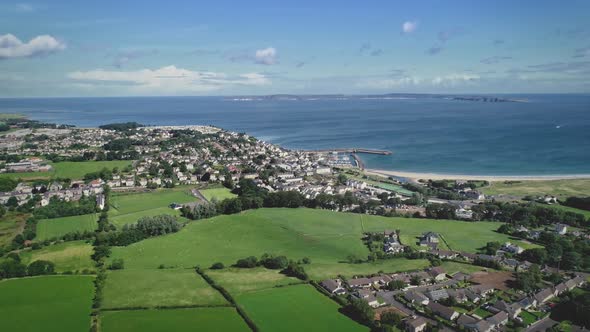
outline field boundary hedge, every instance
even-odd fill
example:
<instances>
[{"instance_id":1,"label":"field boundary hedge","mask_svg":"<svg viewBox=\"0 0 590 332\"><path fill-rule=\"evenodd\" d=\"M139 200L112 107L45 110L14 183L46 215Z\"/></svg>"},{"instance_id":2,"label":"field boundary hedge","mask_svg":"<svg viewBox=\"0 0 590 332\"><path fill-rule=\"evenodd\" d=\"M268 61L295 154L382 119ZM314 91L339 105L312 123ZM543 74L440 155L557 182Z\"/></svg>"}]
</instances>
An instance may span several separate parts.
<instances>
[{"instance_id":1,"label":"field boundary hedge","mask_svg":"<svg viewBox=\"0 0 590 332\"><path fill-rule=\"evenodd\" d=\"M218 284L199 267L195 267L195 272L203 278L211 287L215 289L229 302L230 302L233 307L235 307L237 312L242 318L253 332L258 332L260 331L257 325L251 319L241 307L237 303L233 297L225 288Z\"/></svg>"}]
</instances>

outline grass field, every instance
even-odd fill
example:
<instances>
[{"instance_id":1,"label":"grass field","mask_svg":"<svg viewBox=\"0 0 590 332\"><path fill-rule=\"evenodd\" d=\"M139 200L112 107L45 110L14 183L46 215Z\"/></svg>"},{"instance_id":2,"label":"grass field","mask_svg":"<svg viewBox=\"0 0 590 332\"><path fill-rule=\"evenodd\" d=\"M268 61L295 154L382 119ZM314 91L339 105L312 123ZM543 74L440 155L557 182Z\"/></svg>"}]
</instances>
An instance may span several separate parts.
<instances>
[{"instance_id":1,"label":"grass field","mask_svg":"<svg viewBox=\"0 0 590 332\"><path fill-rule=\"evenodd\" d=\"M94 263L90 257L93 251L92 246L84 241L71 241L44 247L38 250L27 250L20 253L23 263L28 264L37 260L44 260L53 262L56 266L56 272L75 271L81 271L85 269L95 270Z\"/></svg>"},{"instance_id":2,"label":"grass field","mask_svg":"<svg viewBox=\"0 0 590 332\"><path fill-rule=\"evenodd\" d=\"M45 277L23 278L0 281L0 312L2 331L35 332L39 331L56 332L73 332L88 331L90 327L90 317L93 293L93 277L87 276L49 276Z\"/></svg>"},{"instance_id":3,"label":"grass field","mask_svg":"<svg viewBox=\"0 0 590 332\"><path fill-rule=\"evenodd\" d=\"M102 170L104 167L111 169L115 167L122 169L131 164L131 161L88 161L86 162L60 162L52 164L53 168L50 172L8 173L0 174L0 177L6 177L28 179L45 179L53 177L65 178L69 178L73 180L82 179L85 174Z\"/></svg>"},{"instance_id":4,"label":"grass field","mask_svg":"<svg viewBox=\"0 0 590 332\"><path fill-rule=\"evenodd\" d=\"M550 180L528 181L520 181L516 183L510 184L503 181L491 182L490 186L482 188L482 191L487 195L496 195L501 194L508 195L521 196L532 195L537 196L550 195L554 195L560 198L565 198L569 196L590 196L590 179L567 179L565 180Z\"/></svg>"},{"instance_id":5,"label":"grass field","mask_svg":"<svg viewBox=\"0 0 590 332\"><path fill-rule=\"evenodd\" d=\"M210 201L214 199L218 201L225 200L223 199L237 197L237 195L233 194L230 190L224 187L222 188L217 188L200 190L201 194L209 201Z\"/></svg>"},{"instance_id":6,"label":"grass field","mask_svg":"<svg viewBox=\"0 0 590 332\"><path fill-rule=\"evenodd\" d=\"M134 223L142 217L166 214L180 217L180 211L170 208L169 205L173 203L188 203L196 200L196 198L188 193L188 189L182 190L159 189L155 191L144 193L137 193L113 194L110 199L109 220L118 227L128 224Z\"/></svg>"},{"instance_id":7,"label":"grass field","mask_svg":"<svg viewBox=\"0 0 590 332\"><path fill-rule=\"evenodd\" d=\"M400 229L404 243L412 243L416 241L415 237L427 231L434 231L443 234L453 249L474 252L488 241L508 241L508 236L494 231L501 223L483 222L468 222L399 218L389 218L311 209L259 209L247 211L236 215L225 215L190 223L178 233L150 239L121 248L113 248L112 258L125 258L126 268L153 268L160 264L182 267L192 267L196 265L207 267L216 262L222 262L227 266L235 263L237 259L252 255L257 256L267 253L286 256L291 259L311 258L312 263L305 268L313 278L340 274L375 273L381 270L393 271L419 268L427 263L423 261L394 260L371 264L350 265L343 263L350 254L363 259L369 254L368 250L361 240L363 231L381 231L385 229Z\"/></svg>"},{"instance_id":8,"label":"grass field","mask_svg":"<svg viewBox=\"0 0 590 332\"><path fill-rule=\"evenodd\" d=\"M222 297L220 293L212 288L192 269L159 269L144 270L127 270L109 271L103 293L103 303L102 308L119 308L142 307L152 308L157 307L203 305L225 305L229 303Z\"/></svg>"},{"instance_id":9,"label":"grass field","mask_svg":"<svg viewBox=\"0 0 590 332\"><path fill-rule=\"evenodd\" d=\"M68 233L75 232L94 231L97 227L97 214L87 214L89 215L84 215L40 220L37 225L37 235L36 239L42 241L44 240L62 236Z\"/></svg>"},{"instance_id":10,"label":"grass field","mask_svg":"<svg viewBox=\"0 0 590 332\"><path fill-rule=\"evenodd\" d=\"M368 328L359 324L338 312L339 306L333 301L320 293L310 285L297 285L278 288L273 288L255 292L245 293L236 297L237 301L260 329L262 331L304 331L308 332L319 331L368 331Z\"/></svg>"},{"instance_id":11,"label":"grass field","mask_svg":"<svg viewBox=\"0 0 590 332\"><path fill-rule=\"evenodd\" d=\"M149 332L172 331L184 332L193 331L227 331L246 332L251 331L238 314L234 308L200 308L178 309L154 310L112 311L105 311L101 313L101 332Z\"/></svg>"},{"instance_id":12,"label":"grass field","mask_svg":"<svg viewBox=\"0 0 590 332\"><path fill-rule=\"evenodd\" d=\"M110 202L111 208L108 215L114 217L122 215L159 208L167 208L172 213L172 209L167 207L173 203L186 203L198 200L195 197L184 191L171 190L165 189L160 189L155 191L144 193L122 194L115 194L111 195Z\"/></svg>"},{"instance_id":13,"label":"grass field","mask_svg":"<svg viewBox=\"0 0 590 332\"><path fill-rule=\"evenodd\" d=\"M404 258L395 258L393 259L383 260L371 263L352 264L344 263L331 263L327 264L319 263L315 264L315 263L305 267L306 271L311 278L317 280L321 280L335 277L339 275L342 275L348 278L358 275L366 275L376 273L381 271L387 273L400 272L416 270L420 270L430 266L429 260L421 259L412 260Z\"/></svg>"},{"instance_id":14,"label":"grass field","mask_svg":"<svg viewBox=\"0 0 590 332\"><path fill-rule=\"evenodd\" d=\"M24 224L29 215L25 214L9 212L0 218L0 247L10 244L13 238L24 228Z\"/></svg>"},{"instance_id":15,"label":"grass field","mask_svg":"<svg viewBox=\"0 0 590 332\"><path fill-rule=\"evenodd\" d=\"M279 270L270 270L262 267L249 269L229 268L221 270L208 270L207 273L216 283L222 286L235 297L238 294L270 288L277 286L281 286L303 282L296 278L288 277L280 273Z\"/></svg>"}]
</instances>

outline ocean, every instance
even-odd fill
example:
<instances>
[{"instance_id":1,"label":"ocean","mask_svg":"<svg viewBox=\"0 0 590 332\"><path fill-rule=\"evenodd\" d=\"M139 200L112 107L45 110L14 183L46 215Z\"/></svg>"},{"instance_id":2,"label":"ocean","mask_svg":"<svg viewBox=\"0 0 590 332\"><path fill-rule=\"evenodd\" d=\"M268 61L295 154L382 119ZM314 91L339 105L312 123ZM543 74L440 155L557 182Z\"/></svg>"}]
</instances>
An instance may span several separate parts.
<instances>
[{"instance_id":1,"label":"ocean","mask_svg":"<svg viewBox=\"0 0 590 332\"><path fill-rule=\"evenodd\" d=\"M590 174L590 95L515 95L502 97L525 99L529 102L499 103L448 100L439 98L397 99L267 100L236 101L220 97L164 97L0 99L0 113L22 113L36 120L87 127L116 122L136 121L148 125L173 125L208 124L256 136L260 139L296 149L348 148L353 147L391 150L393 155L361 155L366 167L378 169L449 174L488 175L567 175Z\"/></svg>"}]
</instances>

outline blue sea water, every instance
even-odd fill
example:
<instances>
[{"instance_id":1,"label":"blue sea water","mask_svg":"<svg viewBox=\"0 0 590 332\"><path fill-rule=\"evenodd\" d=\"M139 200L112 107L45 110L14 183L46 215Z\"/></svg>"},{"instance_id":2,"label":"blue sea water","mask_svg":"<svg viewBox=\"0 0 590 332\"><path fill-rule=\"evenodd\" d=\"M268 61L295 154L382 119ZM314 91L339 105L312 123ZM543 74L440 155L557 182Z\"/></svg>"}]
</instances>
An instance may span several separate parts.
<instances>
[{"instance_id":1,"label":"blue sea water","mask_svg":"<svg viewBox=\"0 0 590 332\"><path fill-rule=\"evenodd\" d=\"M517 95L509 97L527 99L527 103L493 103L431 99L281 100L233 101L220 97L165 97L0 99L0 112L25 114L36 120L85 126L96 126L107 123L133 121L153 125L209 124L235 131L246 132L259 138L291 148L314 149L323 148L356 147L392 150L391 156L362 155L367 167L407 171L481 175L553 175L590 174L590 95Z\"/></svg>"}]
</instances>

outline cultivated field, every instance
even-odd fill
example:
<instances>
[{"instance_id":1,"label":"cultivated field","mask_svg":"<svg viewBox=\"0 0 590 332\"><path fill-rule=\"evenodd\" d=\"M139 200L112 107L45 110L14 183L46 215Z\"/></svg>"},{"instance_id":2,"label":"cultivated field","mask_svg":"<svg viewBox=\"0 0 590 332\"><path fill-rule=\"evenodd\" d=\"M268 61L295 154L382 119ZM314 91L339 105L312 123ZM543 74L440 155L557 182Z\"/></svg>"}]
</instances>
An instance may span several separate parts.
<instances>
[{"instance_id":1,"label":"cultivated field","mask_svg":"<svg viewBox=\"0 0 590 332\"><path fill-rule=\"evenodd\" d=\"M8 173L0 174L0 177L6 177L28 179L37 179L57 177L60 178L69 178L73 180L82 179L85 174L102 170L105 167L109 169L116 167L122 169L131 164L131 161L88 161L86 162L60 162L52 164L53 168L50 172Z\"/></svg>"},{"instance_id":2,"label":"cultivated field","mask_svg":"<svg viewBox=\"0 0 590 332\"><path fill-rule=\"evenodd\" d=\"M236 297L238 302L244 309L248 315L262 331L304 331L308 332L319 331L369 331L367 327L359 324L338 312L339 306L332 300L320 293L310 285L298 285L278 288L274 288L253 292L245 293Z\"/></svg>"},{"instance_id":3,"label":"cultivated field","mask_svg":"<svg viewBox=\"0 0 590 332\"><path fill-rule=\"evenodd\" d=\"M248 332L250 330L246 324L238 314L234 308L228 307L218 307L214 308L199 308L177 309L153 310L111 311L103 311L101 314L101 332L149 332L172 331L178 332L201 331L223 331Z\"/></svg>"},{"instance_id":4,"label":"cultivated field","mask_svg":"<svg viewBox=\"0 0 590 332\"><path fill-rule=\"evenodd\" d=\"M209 201L215 200L217 201L221 201L227 198L233 198L238 196L230 192L230 190L224 187L222 188L218 188L206 189L200 190L201 194Z\"/></svg>"},{"instance_id":5,"label":"cultivated field","mask_svg":"<svg viewBox=\"0 0 590 332\"><path fill-rule=\"evenodd\" d=\"M138 307L149 308L173 306L222 305L229 305L219 292L211 288L193 269L157 269L154 265L153 269L145 270L129 270L109 271L103 293L103 303L102 308L129 308Z\"/></svg>"},{"instance_id":6,"label":"cultivated field","mask_svg":"<svg viewBox=\"0 0 590 332\"><path fill-rule=\"evenodd\" d=\"M37 235L36 239L42 241L44 240L62 236L68 233L77 232L94 231L97 227L97 214L90 214L86 215L74 216L40 220L37 225Z\"/></svg>"},{"instance_id":7,"label":"cultivated field","mask_svg":"<svg viewBox=\"0 0 590 332\"><path fill-rule=\"evenodd\" d=\"M390 229L400 229L403 242L412 245L417 241L416 237L426 231L433 231L441 233L453 249L474 252L488 241L509 241L509 236L495 232L501 223L485 222L469 222L399 218L389 218L311 209L252 209L236 215L226 215L190 223L181 232L139 242L123 248L113 248L112 258L125 258L126 268L153 268L160 264L188 268L197 265L207 267L216 262L222 262L227 266L235 263L237 259L252 255L257 256L267 253L286 256L291 259L311 258L312 263L305 268L313 278L340 274L373 273L383 270L395 271L416 269L428 264L424 261L391 260L376 264L349 265L344 262L350 254L363 259L369 254L368 250L361 240L363 232Z\"/></svg>"},{"instance_id":8,"label":"cultivated field","mask_svg":"<svg viewBox=\"0 0 590 332\"><path fill-rule=\"evenodd\" d=\"M73 332L88 331L90 327L90 316L93 293L93 277L87 276L48 276L16 279L0 281L0 315L2 322L2 331L36 332L40 331L55 332Z\"/></svg>"},{"instance_id":9,"label":"cultivated field","mask_svg":"<svg viewBox=\"0 0 590 332\"><path fill-rule=\"evenodd\" d=\"M83 241L71 241L44 247L38 250L26 250L21 252L20 255L23 263L28 264L34 261L41 260L51 261L55 264L56 272L72 271L73 272L78 271L80 272L85 269L91 270L95 270L94 263L90 257L93 251L91 244L89 244Z\"/></svg>"},{"instance_id":10,"label":"cultivated field","mask_svg":"<svg viewBox=\"0 0 590 332\"><path fill-rule=\"evenodd\" d=\"M502 194L507 195L522 196L531 195L535 196L552 195L558 196L560 198L565 198L569 196L590 196L590 179L565 179L563 180L550 180L528 181L519 181L515 183L507 182L504 181L492 182L489 187L482 188L482 191L487 195L495 195Z\"/></svg>"}]
</instances>

